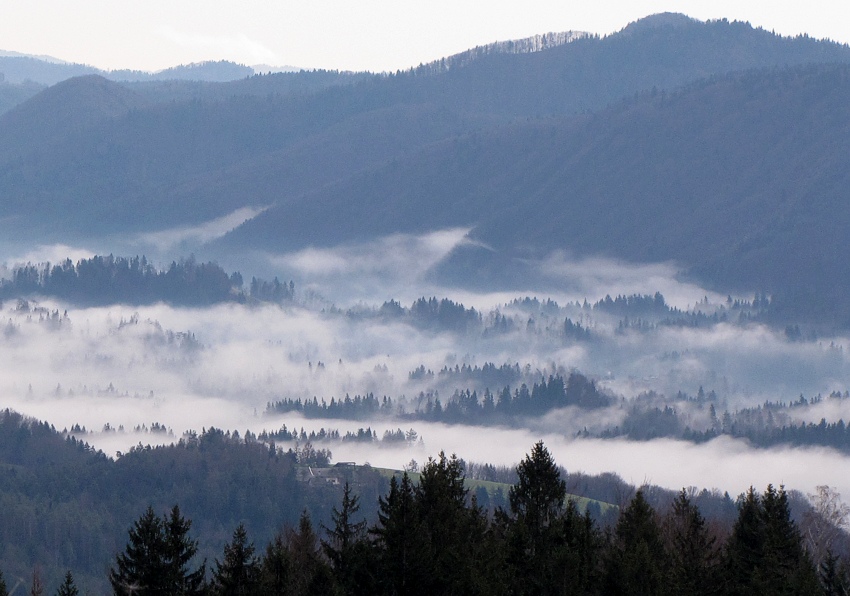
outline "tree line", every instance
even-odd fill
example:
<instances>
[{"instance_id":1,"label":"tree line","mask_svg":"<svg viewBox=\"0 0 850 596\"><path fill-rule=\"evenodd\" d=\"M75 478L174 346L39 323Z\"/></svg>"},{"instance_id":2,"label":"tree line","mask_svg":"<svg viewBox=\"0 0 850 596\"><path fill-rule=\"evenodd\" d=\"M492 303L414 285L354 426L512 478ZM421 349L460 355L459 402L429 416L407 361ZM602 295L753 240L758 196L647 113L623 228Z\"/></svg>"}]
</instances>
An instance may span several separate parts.
<instances>
[{"instance_id":1,"label":"tree line","mask_svg":"<svg viewBox=\"0 0 850 596\"><path fill-rule=\"evenodd\" d=\"M596 387L596 383L578 372L572 372L566 378L559 374L543 377L530 387L524 383L513 389L508 385L495 394L486 388L479 396L478 391L469 389L457 390L443 402L437 392L422 392L411 403L403 400L394 400L386 396L380 399L371 394L340 399L331 398L330 402L316 398L302 400L287 398L268 403L266 412L279 413L299 412L306 417L325 418L364 419L377 414L392 415L411 420L429 420L449 423L492 424L504 423L514 416L540 416L554 409L572 406L588 409L600 408L609 405L611 398Z\"/></svg>"},{"instance_id":2,"label":"tree line","mask_svg":"<svg viewBox=\"0 0 850 596\"><path fill-rule=\"evenodd\" d=\"M737 518L731 528L721 528L704 518L686 490L680 491L664 514L652 508L641 489L622 508L615 526L604 529L566 497L566 485L553 458L542 442L537 442L516 468L517 482L509 489L508 506L488 515L469 494L460 460L443 454L429 460L416 481L407 473L391 479L389 491L378 498L378 518L371 525L360 513L360 499L346 482L340 503L333 508L330 523L316 528L305 511L296 525L280 531L260 553L240 523L214 562L197 561L198 544L190 535L191 523L176 505L160 518L151 506L130 528L126 547L116 555L107 577L115 595L229 595L394 594L675 595L844 595L850 586L847 566L837 553L826 550L814 558L790 512L787 491L770 485L761 493L751 488L739 498ZM74 582L69 571L65 581Z\"/></svg>"},{"instance_id":3,"label":"tree line","mask_svg":"<svg viewBox=\"0 0 850 596\"><path fill-rule=\"evenodd\" d=\"M239 272L228 273L214 262L200 263L193 256L175 261L163 269L158 269L143 256L127 257L108 255L79 260L75 263L68 259L59 263L27 264L14 267L9 278L0 280L0 300L35 295L49 296L79 304L94 305L121 303L138 305L149 304L160 301L182 306L204 306L229 301L245 302L251 300L278 303L293 300L295 289L294 282L283 283L276 278L271 282L253 277L246 291L242 276Z\"/></svg>"}]
</instances>

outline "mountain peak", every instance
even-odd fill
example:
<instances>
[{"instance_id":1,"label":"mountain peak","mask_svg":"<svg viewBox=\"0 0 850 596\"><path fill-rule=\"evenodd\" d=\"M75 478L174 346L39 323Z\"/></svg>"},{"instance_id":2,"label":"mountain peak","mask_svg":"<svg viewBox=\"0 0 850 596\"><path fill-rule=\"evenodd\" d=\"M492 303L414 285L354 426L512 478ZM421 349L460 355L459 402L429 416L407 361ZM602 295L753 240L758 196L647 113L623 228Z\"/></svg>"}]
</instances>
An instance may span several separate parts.
<instances>
[{"instance_id":1,"label":"mountain peak","mask_svg":"<svg viewBox=\"0 0 850 596\"><path fill-rule=\"evenodd\" d=\"M620 33L623 34L633 34L655 29L684 27L698 23L699 21L680 13L664 12L647 16L631 23L624 28Z\"/></svg>"}]
</instances>

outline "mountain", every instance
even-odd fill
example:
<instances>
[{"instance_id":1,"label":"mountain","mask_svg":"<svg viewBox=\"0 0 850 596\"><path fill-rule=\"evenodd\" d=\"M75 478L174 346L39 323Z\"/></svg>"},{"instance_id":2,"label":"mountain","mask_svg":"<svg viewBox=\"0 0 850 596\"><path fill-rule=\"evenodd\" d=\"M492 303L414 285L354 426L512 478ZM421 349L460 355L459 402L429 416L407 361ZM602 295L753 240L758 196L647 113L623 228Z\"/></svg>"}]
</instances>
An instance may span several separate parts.
<instances>
[{"instance_id":1,"label":"mountain","mask_svg":"<svg viewBox=\"0 0 850 596\"><path fill-rule=\"evenodd\" d=\"M510 125L431 146L410 159L388 165L291 202L276 205L228 235L229 246L279 251L362 240L397 232L416 233L459 225L472 227L471 239L490 248L464 248L455 258L462 278L488 264L503 278L511 259L543 256L558 249L580 256L601 255L638 262L677 261L697 278L721 289L760 289L806 300L835 301L846 291L834 281L850 277L850 248L830 240L844 237L850 228L850 65L812 66L757 71L717 77L672 93L652 92L602 111L573 119L562 118Z\"/></svg>"},{"instance_id":2,"label":"mountain","mask_svg":"<svg viewBox=\"0 0 850 596\"><path fill-rule=\"evenodd\" d=\"M645 18L608 37L564 34L487 46L392 75L315 72L269 74L223 83L171 82L115 83L100 77L81 77L46 90L0 118L0 222L7 237L52 242L202 223L246 206L271 207L230 235L221 246L278 251L463 225L473 227L473 237L493 250L469 249L454 256L455 271L487 265L496 277L516 259L565 249L577 254L602 254L637 261L677 260L691 273L720 287L785 291L804 283L824 290L830 275L844 275L842 248L820 258L811 241L823 229L837 236L845 231L841 187L845 183L846 73L850 47L806 37L786 38L737 22L701 22L680 15L666 14Z\"/></svg>"},{"instance_id":3,"label":"mountain","mask_svg":"<svg viewBox=\"0 0 850 596\"><path fill-rule=\"evenodd\" d=\"M528 52L484 51L459 59L450 58L394 75L346 78L338 73L276 74L205 86L202 92L187 91L179 82L168 87L182 91L155 91L138 83L127 87L151 105L136 104L123 115L107 114L46 143L23 138L20 150L13 150L14 139L0 133L0 145L10 148L0 162L0 215L15 218L12 233L54 239L83 234L98 235L200 222L247 205L298 204L301 196L341 181L356 172L376 169L426 145L498 125L551 116L572 116L588 109L596 110L646 89L674 87L717 72L818 61L850 61L850 47L804 38L788 39L739 23L697 21L664 15L646 19L606 38L586 37ZM36 123L42 99L37 95L15 112L0 117L0 130L13 130L25 112ZM96 113L82 91L61 101L67 112ZM103 80L87 78L76 85L103 86Z\"/></svg>"}]
</instances>

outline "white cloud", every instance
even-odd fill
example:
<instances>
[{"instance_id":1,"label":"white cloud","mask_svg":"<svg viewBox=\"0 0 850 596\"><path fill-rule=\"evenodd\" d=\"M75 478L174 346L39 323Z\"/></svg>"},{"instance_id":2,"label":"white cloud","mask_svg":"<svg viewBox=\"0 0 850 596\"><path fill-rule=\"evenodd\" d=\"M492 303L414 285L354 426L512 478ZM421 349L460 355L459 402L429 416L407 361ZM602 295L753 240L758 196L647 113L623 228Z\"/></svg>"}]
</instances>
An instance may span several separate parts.
<instances>
[{"instance_id":1,"label":"white cloud","mask_svg":"<svg viewBox=\"0 0 850 596\"><path fill-rule=\"evenodd\" d=\"M130 239L130 244L136 244L143 247L150 246L161 252L176 248L185 243L193 243L193 245L199 245L219 238L248 220L263 212L265 208L242 207L231 213L196 226L180 227L142 234Z\"/></svg>"}]
</instances>

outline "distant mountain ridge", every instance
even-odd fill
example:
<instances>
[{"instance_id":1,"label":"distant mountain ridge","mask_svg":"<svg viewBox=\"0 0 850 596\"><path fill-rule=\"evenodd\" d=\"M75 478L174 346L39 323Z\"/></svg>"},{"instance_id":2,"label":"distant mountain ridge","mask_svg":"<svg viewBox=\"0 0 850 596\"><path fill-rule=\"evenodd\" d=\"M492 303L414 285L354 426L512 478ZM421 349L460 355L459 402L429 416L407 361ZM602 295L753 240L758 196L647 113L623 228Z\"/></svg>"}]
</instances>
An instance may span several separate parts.
<instances>
[{"instance_id":1,"label":"distant mountain ridge","mask_svg":"<svg viewBox=\"0 0 850 596\"><path fill-rule=\"evenodd\" d=\"M489 267L494 276L516 259L559 250L637 260L678 260L691 273L719 287L787 289L794 280L822 289L829 275L844 275L842 248L819 257L800 234L816 234L819 226L837 236L850 229L850 212L841 202L846 181L847 80L848 46L804 37L786 38L737 22L704 22L666 13L643 19L608 37L578 36L523 42L521 51L474 51L392 75L308 72L254 76L226 83L157 82L120 84L97 77L76 79L50 89L0 117L0 220L5 234L53 242L198 224L244 207L270 207L221 242L229 250L281 251L372 239L381 235L470 225L475 238L494 251L453 255L456 267Z\"/></svg>"}]
</instances>

